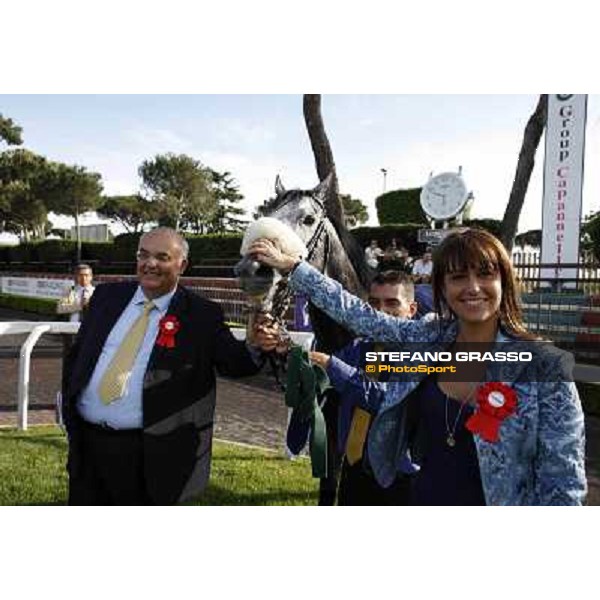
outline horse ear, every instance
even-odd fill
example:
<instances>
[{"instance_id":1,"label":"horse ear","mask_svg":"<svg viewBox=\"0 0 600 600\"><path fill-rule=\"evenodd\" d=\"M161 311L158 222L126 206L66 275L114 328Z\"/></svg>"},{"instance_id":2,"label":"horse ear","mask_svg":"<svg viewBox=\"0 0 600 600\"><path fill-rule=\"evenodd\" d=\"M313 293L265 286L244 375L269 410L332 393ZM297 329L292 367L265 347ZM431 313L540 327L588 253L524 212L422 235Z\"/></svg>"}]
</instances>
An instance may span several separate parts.
<instances>
[{"instance_id":1,"label":"horse ear","mask_svg":"<svg viewBox=\"0 0 600 600\"><path fill-rule=\"evenodd\" d=\"M277 196L283 195L286 191L281 181L281 179L279 175L276 176L275 187L275 192Z\"/></svg>"},{"instance_id":2,"label":"horse ear","mask_svg":"<svg viewBox=\"0 0 600 600\"><path fill-rule=\"evenodd\" d=\"M317 186L313 191L314 195L324 200L327 196L329 188L333 181L333 176L335 175L331 171L326 178L322 181Z\"/></svg>"}]
</instances>

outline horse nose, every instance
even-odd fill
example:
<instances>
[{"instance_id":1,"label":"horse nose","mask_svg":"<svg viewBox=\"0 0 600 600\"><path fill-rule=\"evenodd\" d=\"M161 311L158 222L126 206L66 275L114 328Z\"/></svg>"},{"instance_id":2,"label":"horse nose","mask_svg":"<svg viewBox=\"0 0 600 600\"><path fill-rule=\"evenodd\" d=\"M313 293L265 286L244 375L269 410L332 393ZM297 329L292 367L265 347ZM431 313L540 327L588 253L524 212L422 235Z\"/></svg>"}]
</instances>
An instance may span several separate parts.
<instances>
[{"instance_id":1,"label":"horse nose","mask_svg":"<svg viewBox=\"0 0 600 600\"><path fill-rule=\"evenodd\" d=\"M237 277L241 277L244 271L244 267L246 259L244 258L237 263L235 265L233 269L234 271L234 275Z\"/></svg>"},{"instance_id":2,"label":"horse nose","mask_svg":"<svg viewBox=\"0 0 600 600\"><path fill-rule=\"evenodd\" d=\"M275 272L272 268L265 266L249 257L245 257L234 266L234 272L239 281L241 289L248 294L255 296L261 296L267 294L269 290L273 285Z\"/></svg>"},{"instance_id":3,"label":"horse nose","mask_svg":"<svg viewBox=\"0 0 600 600\"><path fill-rule=\"evenodd\" d=\"M244 277L242 276L250 277L254 276L260 267L261 266L259 262L254 260L247 256L241 259L234 267L234 273L236 277Z\"/></svg>"}]
</instances>

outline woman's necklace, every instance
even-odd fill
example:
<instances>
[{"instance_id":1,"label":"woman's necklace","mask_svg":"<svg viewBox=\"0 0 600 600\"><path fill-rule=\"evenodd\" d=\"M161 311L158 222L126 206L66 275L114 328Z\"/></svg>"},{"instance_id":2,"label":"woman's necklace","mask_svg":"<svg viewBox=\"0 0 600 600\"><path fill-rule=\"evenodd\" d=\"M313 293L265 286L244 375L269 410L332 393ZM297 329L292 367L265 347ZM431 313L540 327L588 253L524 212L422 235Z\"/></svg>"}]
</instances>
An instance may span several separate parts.
<instances>
[{"instance_id":1,"label":"woman's necklace","mask_svg":"<svg viewBox=\"0 0 600 600\"><path fill-rule=\"evenodd\" d=\"M447 445L452 448L456 445L456 438L455 438L457 426L464 407L469 403L476 389L478 384L476 384L465 399L460 402L460 407L452 428L450 428L448 417L448 407L450 399L449 395L445 393L446 398L445 407L445 419L447 436L446 441Z\"/></svg>"}]
</instances>

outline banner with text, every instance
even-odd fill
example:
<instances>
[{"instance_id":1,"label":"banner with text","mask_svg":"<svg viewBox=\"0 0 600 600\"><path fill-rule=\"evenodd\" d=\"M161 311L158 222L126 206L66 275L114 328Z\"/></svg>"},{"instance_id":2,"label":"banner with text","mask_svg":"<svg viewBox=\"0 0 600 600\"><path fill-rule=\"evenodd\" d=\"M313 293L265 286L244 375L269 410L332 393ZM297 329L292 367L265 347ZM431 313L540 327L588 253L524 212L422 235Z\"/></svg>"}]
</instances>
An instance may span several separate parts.
<instances>
[{"instance_id":1,"label":"banner with text","mask_svg":"<svg viewBox=\"0 0 600 600\"><path fill-rule=\"evenodd\" d=\"M560 265L579 262L579 249L586 119L587 113L587 95L565 94L549 94L546 133L543 198L541 263L556 265L541 270L542 285L549 286L560 282L562 287L575 287L575 281L563 281L577 278L577 268L565 268Z\"/></svg>"},{"instance_id":2,"label":"banner with text","mask_svg":"<svg viewBox=\"0 0 600 600\"><path fill-rule=\"evenodd\" d=\"M65 293L69 286L73 284L72 280L68 279L51 279L31 278L9 277L0 277L0 290L5 294L29 297L52 299L60 299Z\"/></svg>"}]
</instances>

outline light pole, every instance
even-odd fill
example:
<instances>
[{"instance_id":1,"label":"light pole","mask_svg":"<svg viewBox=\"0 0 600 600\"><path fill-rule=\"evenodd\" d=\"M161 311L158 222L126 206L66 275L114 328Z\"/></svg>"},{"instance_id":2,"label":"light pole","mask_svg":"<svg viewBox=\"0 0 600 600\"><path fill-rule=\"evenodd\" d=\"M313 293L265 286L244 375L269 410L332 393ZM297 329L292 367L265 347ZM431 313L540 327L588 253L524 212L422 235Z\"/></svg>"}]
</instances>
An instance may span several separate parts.
<instances>
[{"instance_id":1,"label":"light pole","mask_svg":"<svg viewBox=\"0 0 600 600\"><path fill-rule=\"evenodd\" d=\"M383 193L387 192L386 191L386 185L387 169L383 168L380 169L383 175Z\"/></svg>"}]
</instances>

